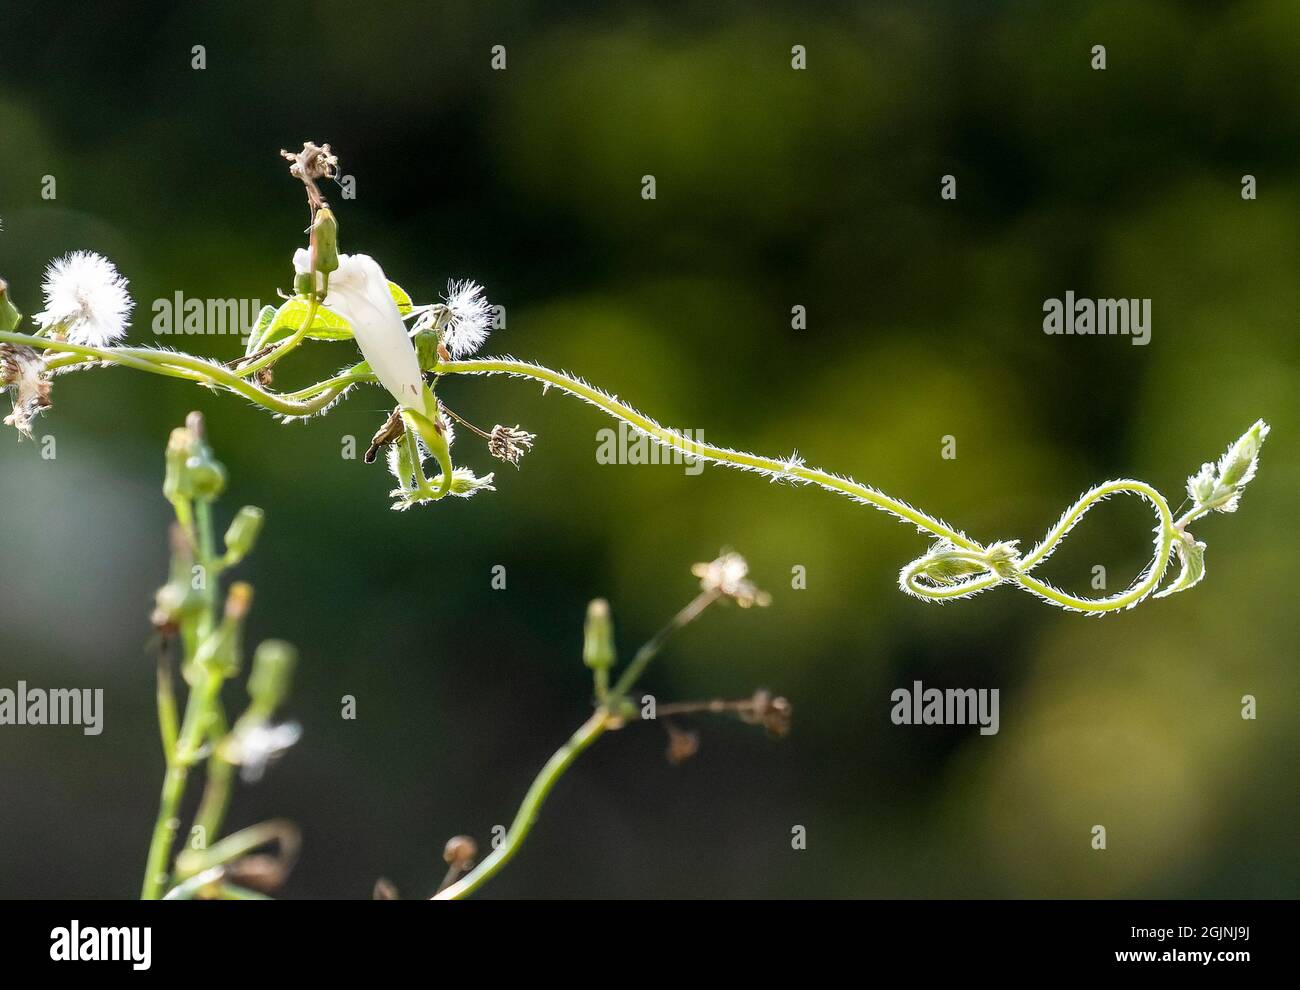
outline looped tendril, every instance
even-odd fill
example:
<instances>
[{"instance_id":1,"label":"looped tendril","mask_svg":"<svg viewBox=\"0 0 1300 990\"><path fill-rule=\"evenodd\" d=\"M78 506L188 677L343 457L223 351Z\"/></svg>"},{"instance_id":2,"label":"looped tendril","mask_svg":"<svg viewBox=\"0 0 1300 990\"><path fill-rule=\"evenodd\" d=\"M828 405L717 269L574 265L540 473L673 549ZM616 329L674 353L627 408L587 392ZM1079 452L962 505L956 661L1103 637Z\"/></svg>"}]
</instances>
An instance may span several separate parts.
<instances>
[{"instance_id":1,"label":"looped tendril","mask_svg":"<svg viewBox=\"0 0 1300 990\"><path fill-rule=\"evenodd\" d=\"M927 553L901 569L899 580L901 589L905 592L928 601L943 602L969 597L1016 577L1016 562L1018 558L1018 547L1016 541L997 543L979 550L966 549L946 540L941 540Z\"/></svg>"},{"instance_id":2,"label":"looped tendril","mask_svg":"<svg viewBox=\"0 0 1300 990\"><path fill-rule=\"evenodd\" d=\"M1156 591L1167 570L1177 533L1168 503L1158 491L1143 482L1123 479L1100 484L1083 494L1025 557L1018 556L1015 542L996 543L979 550L968 550L943 541L905 567L900 574L901 589L926 601L943 602L964 598L1009 581L1050 603L1066 609L1093 614L1131 608ZM1134 494L1146 500L1156 512L1153 560L1128 588L1109 597L1089 598L1073 595L1031 575L1031 571L1048 558L1092 507L1116 494Z\"/></svg>"}]
</instances>

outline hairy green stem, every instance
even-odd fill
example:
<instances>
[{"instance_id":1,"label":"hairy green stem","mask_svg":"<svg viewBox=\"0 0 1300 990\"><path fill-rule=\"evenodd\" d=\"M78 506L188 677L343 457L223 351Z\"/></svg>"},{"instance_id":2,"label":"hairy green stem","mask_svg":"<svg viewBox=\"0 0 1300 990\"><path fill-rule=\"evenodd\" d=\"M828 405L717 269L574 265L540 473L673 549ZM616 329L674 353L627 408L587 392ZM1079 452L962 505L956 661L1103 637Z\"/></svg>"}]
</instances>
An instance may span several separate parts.
<instances>
[{"instance_id":1,"label":"hairy green stem","mask_svg":"<svg viewBox=\"0 0 1300 990\"><path fill-rule=\"evenodd\" d=\"M246 377L271 366L290 353L305 339L317 314L319 302L314 292L309 297L308 311L301 326L288 338L279 345L262 356L238 368L238 375Z\"/></svg>"},{"instance_id":2,"label":"hairy green stem","mask_svg":"<svg viewBox=\"0 0 1300 990\"><path fill-rule=\"evenodd\" d=\"M146 348L115 347L95 348L16 333L0 333L0 342L26 345L34 348L78 355L151 373L175 377L201 384L224 388L242 396L273 413L288 417L300 417L313 415L330 405L346 389L347 385L333 385L316 392L311 400L296 401L266 390L217 363L177 352Z\"/></svg>"},{"instance_id":3,"label":"hairy green stem","mask_svg":"<svg viewBox=\"0 0 1300 990\"><path fill-rule=\"evenodd\" d=\"M499 374L529 378L560 389L592 404L663 444L684 454L744 469L757 470L778 476L800 479L865 502L966 549L983 550L980 544L938 519L866 485L819 470L808 468L794 458L784 461L728 449L696 440L659 424L630 406L577 378L526 362L509 359L484 359L440 362L434 370L436 374Z\"/></svg>"},{"instance_id":4,"label":"hairy green stem","mask_svg":"<svg viewBox=\"0 0 1300 990\"><path fill-rule=\"evenodd\" d=\"M947 586L918 585L904 569L903 589L933 602L964 597L1009 581L1061 607L1095 614L1130 607L1154 592L1166 572L1175 535L1173 519L1166 501L1154 488L1141 482L1122 480L1098 486L1084 495L1026 558L1014 562L1006 576L987 565L987 573ZM983 555L987 548L937 518L861 483L804 465L796 458L778 460L704 443L667 428L618 399L570 375L527 362L504 358L440 362L433 370L437 374L502 375L531 379L582 399L660 443L683 454L742 469L759 471L777 478L799 479L872 505L973 555ZM1138 494L1154 506L1159 522L1155 559L1141 578L1128 590L1106 598L1090 599L1073 595L1029 575L1028 571L1048 556L1084 513L1107 496L1125 492Z\"/></svg>"},{"instance_id":5,"label":"hairy green stem","mask_svg":"<svg viewBox=\"0 0 1300 990\"><path fill-rule=\"evenodd\" d=\"M460 374L505 375L531 379L585 400L663 445L689 456L736 468L761 472L773 478L814 484L885 511L948 544L974 567L984 567L984 573L958 581L936 585L922 580L921 558L899 576L902 589L930 601L953 600L1010 582L1060 607L1093 614L1132 607L1159 587L1171 559L1173 543L1184 526L1199 514L1195 509L1175 523L1163 496L1146 484L1127 480L1107 483L1086 493L1027 557L1013 560L998 570L981 557L989 549L939 519L867 485L805 465L795 454L784 461L708 444L665 427L620 400L572 376L510 357L438 362L431 370L437 375ZM1029 571L1046 558L1079 518L1101 499L1116 493L1138 494L1152 504L1160 521L1154 561L1132 586L1117 595L1092 599L1073 595L1030 575ZM271 393L243 377L280 359L304 340L317 306L314 297L305 323L279 347L235 373L213 362L179 353L145 348L94 348L20 334L0 333L0 340L63 352L82 360L109 362L233 391L278 415L296 417L311 415L326 408L353 384L374 380L374 375L354 369L289 394ZM435 490L418 469L418 457L412 458L417 470L415 493L431 500L445 496L451 483L450 458L434 441L429 444L443 470L442 484ZM413 412L407 426L416 424L429 442L433 423ZM50 363L53 368L73 367L60 358Z\"/></svg>"}]
</instances>

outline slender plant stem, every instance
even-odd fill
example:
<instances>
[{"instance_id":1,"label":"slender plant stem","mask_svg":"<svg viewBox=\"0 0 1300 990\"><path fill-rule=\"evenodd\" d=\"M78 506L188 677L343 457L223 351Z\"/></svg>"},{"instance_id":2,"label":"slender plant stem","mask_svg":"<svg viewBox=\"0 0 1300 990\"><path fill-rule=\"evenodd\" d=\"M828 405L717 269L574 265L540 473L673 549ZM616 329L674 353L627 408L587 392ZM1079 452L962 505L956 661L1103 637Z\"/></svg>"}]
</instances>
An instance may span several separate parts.
<instances>
[{"instance_id":1,"label":"slender plant stem","mask_svg":"<svg viewBox=\"0 0 1300 990\"><path fill-rule=\"evenodd\" d=\"M157 655L157 689L156 693L161 741L166 764L173 762L178 733L178 715L171 661L166 643L159 643Z\"/></svg>"},{"instance_id":2,"label":"slender plant stem","mask_svg":"<svg viewBox=\"0 0 1300 990\"><path fill-rule=\"evenodd\" d=\"M785 461L732 450L693 439L659 424L630 406L577 378L523 361L492 359L440 362L434 370L438 374L500 374L528 378L553 386L587 401L662 443L687 455L733 466L806 481L870 504L967 549L979 551L983 546L940 520L866 485L819 470L807 468L795 458Z\"/></svg>"},{"instance_id":3,"label":"slender plant stem","mask_svg":"<svg viewBox=\"0 0 1300 990\"><path fill-rule=\"evenodd\" d=\"M216 719L220 719L220 694L223 678L218 672L190 663L197 681L192 685L176 740L168 756L157 816L147 857L141 897L146 900L158 899L165 889L170 873L170 859L180 825L179 810L191 769ZM203 576L202 593L203 606L198 621L197 634L191 641L195 647L211 634L216 626L217 596L215 538L210 501L199 499L192 507L195 542L195 560ZM189 519L191 512L189 500L179 500L187 508L177 514ZM160 707L160 723L168 717ZM160 706L166 705L160 689L159 698Z\"/></svg>"},{"instance_id":4,"label":"slender plant stem","mask_svg":"<svg viewBox=\"0 0 1300 990\"><path fill-rule=\"evenodd\" d=\"M974 566L976 573L957 582L929 583L925 558L919 558L899 575L902 589L929 601L953 600L1010 582L1060 607L1094 613L1130 608L1157 589L1171 561L1174 541L1201 511L1195 509L1174 523L1166 501L1154 488L1132 480L1109 482L1084 494L1028 556L996 566L984 556L989 549L943 521L904 502L851 479L806 466L795 453L783 461L705 443L665 427L616 398L572 376L510 357L438 362L431 370L438 375L459 374L506 375L531 379L583 399L662 444L688 456L766 474L774 480L791 480L814 484L885 511L950 545L956 558ZM1079 518L1101 499L1121 492L1139 495L1152 504L1160 521L1155 557L1149 568L1125 591L1103 598L1080 598L1032 576L1028 572L1046 558ZM272 393L247 380L247 376L281 359L304 340L319 305L313 296L306 321L282 344L236 372L214 362L171 351L132 347L93 348L25 334L0 333L0 341L64 352L78 362L66 365L67 358L55 358L50 367L70 368L89 361L113 363L234 391L275 414L291 418L310 416L325 409L355 383L374 380L374 374L354 369L289 394ZM443 471L441 484L435 490L419 468L419 458L414 456L415 488L407 497L413 500L435 500L446 495L453 479L445 442L425 436ZM422 434L437 428L410 410Z\"/></svg>"},{"instance_id":5,"label":"slender plant stem","mask_svg":"<svg viewBox=\"0 0 1300 990\"><path fill-rule=\"evenodd\" d=\"M1002 574L980 558L987 572L947 586L929 586L915 582L916 573L904 568L902 584L905 591L931 601L961 598L1009 581L1063 608L1096 613L1132 607L1157 589L1170 563L1174 523L1166 500L1152 487L1140 482L1125 479L1098 486L1079 499L1027 557L1015 562ZM584 400L662 444L684 454L740 469L760 471L773 477L801 480L870 504L962 550L982 556L988 549L943 521L857 481L805 466L796 456L783 461L708 444L665 427L620 400L572 376L527 362L506 358L476 360L442 361L433 370L437 374L504 375L534 380ZM1028 571L1046 558L1087 510L1111 495L1125 492L1140 495L1154 507L1159 521L1155 559L1136 583L1121 593L1104 598L1090 599L1073 595L1029 575Z\"/></svg>"},{"instance_id":6,"label":"slender plant stem","mask_svg":"<svg viewBox=\"0 0 1300 990\"><path fill-rule=\"evenodd\" d=\"M671 620L637 651L632 660L609 692L613 697L618 698L627 694L642 675L650 662L657 654L670 636L696 618L711 604L718 599L718 591L701 591L694 599L680 610Z\"/></svg>"},{"instance_id":7,"label":"slender plant stem","mask_svg":"<svg viewBox=\"0 0 1300 990\"><path fill-rule=\"evenodd\" d=\"M530 831L545 800L558 781L581 753L606 731L622 724L621 717L612 715L608 706L600 703L594 713L547 762L530 787L501 845L463 878L439 891L432 900L461 899L473 893L504 867L515 854ZM611 704L615 705L631 690L650 662L673 634L694 620L719 598L718 592L702 591L639 649L609 694Z\"/></svg>"},{"instance_id":8,"label":"slender plant stem","mask_svg":"<svg viewBox=\"0 0 1300 990\"><path fill-rule=\"evenodd\" d=\"M202 672L200 684L191 690L174 755L166 769L157 816L147 859L141 899L154 900L160 897L168 881L170 856L180 824L179 809L191 767L202 744L208 714L219 693L222 679L213 673Z\"/></svg>"},{"instance_id":9,"label":"slender plant stem","mask_svg":"<svg viewBox=\"0 0 1300 990\"><path fill-rule=\"evenodd\" d=\"M217 748L218 741L226 735L228 727L224 711L218 702L212 714L209 735L213 750L206 764L206 777L203 794L194 821L194 827L200 830L205 842L209 844L218 836L230 804L235 769L234 765L222 757Z\"/></svg>"},{"instance_id":10,"label":"slender plant stem","mask_svg":"<svg viewBox=\"0 0 1300 990\"><path fill-rule=\"evenodd\" d=\"M290 353L305 339L317 314L319 303L314 291L309 297L308 311L301 326L286 340L260 357L238 368L238 374L242 376L250 376L261 370L271 366Z\"/></svg>"},{"instance_id":11,"label":"slender plant stem","mask_svg":"<svg viewBox=\"0 0 1300 990\"><path fill-rule=\"evenodd\" d=\"M311 400L294 401L262 388L217 363L177 352L145 348L112 347L94 348L16 333L0 333L0 342L23 344L34 348L81 355L99 361L122 365L150 373L182 378L202 384L223 387L242 396L276 414L291 417L299 417L313 415L328 406L345 390L346 385L333 385L316 392Z\"/></svg>"},{"instance_id":12,"label":"slender plant stem","mask_svg":"<svg viewBox=\"0 0 1300 990\"><path fill-rule=\"evenodd\" d=\"M605 708L598 708L593 714L547 762L534 780L501 844L462 879L440 891L431 899L440 900L461 899L473 893L501 870L516 853L530 832L546 799L558 781L577 758L584 751L610 727L610 714Z\"/></svg>"}]
</instances>

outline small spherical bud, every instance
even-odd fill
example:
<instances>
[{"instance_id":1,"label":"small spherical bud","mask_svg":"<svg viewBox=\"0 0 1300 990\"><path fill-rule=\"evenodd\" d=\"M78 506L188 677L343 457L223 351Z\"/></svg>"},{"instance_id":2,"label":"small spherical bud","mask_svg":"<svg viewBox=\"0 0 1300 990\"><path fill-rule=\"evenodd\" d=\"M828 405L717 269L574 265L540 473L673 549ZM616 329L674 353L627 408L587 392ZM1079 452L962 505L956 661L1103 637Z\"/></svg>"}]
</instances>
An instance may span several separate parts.
<instances>
[{"instance_id":1,"label":"small spherical bud","mask_svg":"<svg viewBox=\"0 0 1300 990\"><path fill-rule=\"evenodd\" d=\"M449 839L445 846L443 854L444 861L450 866L462 872L469 870L474 864L477 854L477 844L473 838L465 835L458 835Z\"/></svg>"},{"instance_id":2,"label":"small spherical bud","mask_svg":"<svg viewBox=\"0 0 1300 990\"><path fill-rule=\"evenodd\" d=\"M214 499L224 490L226 480L225 468L216 460L204 439L205 427L202 413L192 412L186 417L186 426L172 430L166 451L166 471L163 489L166 497L173 502L179 498L198 498L208 502Z\"/></svg>"},{"instance_id":3,"label":"small spherical bud","mask_svg":"<svg viewBox=\"0 0 1300 990\"><path fill-rule=\"evenodd\" d=\"M226 482L226 473L223 466L212 457L205 447L202 452L190 456L185 462L185 470L188 475L190 490L194 497L207 501L215 500L224 489Z\"/></svg>"},{"instance_id":4,"label":"small spherical bud","mask_svg":"<svg viewBox=\"0 0 1300 990\"><path fill-rule=\"evenodd\" d=\"M204 607L203 597L194 589L189 581L172 581L158 589L156 594L154 610L150 620L155 627L161 630L175 629L186 618L200 614Z\"/></svg>"}]
</instances>

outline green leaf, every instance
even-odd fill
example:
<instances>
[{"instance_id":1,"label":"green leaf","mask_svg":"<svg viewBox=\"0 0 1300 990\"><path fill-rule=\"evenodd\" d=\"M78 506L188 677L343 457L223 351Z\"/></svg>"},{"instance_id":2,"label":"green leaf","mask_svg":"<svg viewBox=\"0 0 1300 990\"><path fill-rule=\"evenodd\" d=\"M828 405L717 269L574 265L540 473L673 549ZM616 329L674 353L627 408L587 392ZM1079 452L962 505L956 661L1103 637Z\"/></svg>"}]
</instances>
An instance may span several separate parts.
<instances>
[{"instance_id":1,"label":"green leaf","mask_svg":"<svg viewBox=\"0 0 1300 990\"><path fill-rule=\"evenodd\" d=\"M254 353L261 345L262 339L274 319L276 312L275 306L263 306L250 333L246 347L246 356Z\"/></svg>"},{"instance_id":2,"label":"green leaf","mask_svg":"<svg viewBox=\"0 0 1300 990\"><path fill-rule=\"evenodd\" d=\"M393 282L389 281L388 286L389 291L398 306L399 311L403 317L409 314L413 308L413 303L410 297L400 286Z\"/></svg>"},{"instance_id":3,"label":"green leaf","mask_svg":"<svg viewBox=\"0 0 1300 990\"><path fill-rule=\"evenodd\" d=\"M259 339L258 347L290 337L303 325L310 307L310 300L305 296L295 296L284 303L274 313L274 318ZM345 319L323 306L318 306L311 327L306 335L309 339L322 340L344 340L354 338L353 329ZM400 314L405 316L411 312L413 305L411 298L400 286L390 281L388 287L390 294L396 303Z\"/></svg>"},{"instance_id":4,"label":"green leaf","mask_svg":"<svg viewBox=\"0 0 1300 990\"><path fill-rule=\"evenodd\" d=\"M1174 544L1182 566L1177 579L1166 589L1156 594L1154 598L1164 598L1193 587L1201 581L1205 574L1205 565L1204 556L1206 544L1197 541L1189 534L1178 534Z\"/></svg>"},{"instance_id":5,"label":"green leaf","mask_svg":"<svg viewBox=\"0 0 1300 990\"><path fill-rule=\"evenodd\" d=\"M303 325L310 308L310 302L306 296L296 296L283 303L275 312L273 320L260 339L259 347L290 337ZM353 338L352 328L345 319L319 305L307 335L308 338L322 340L341 340Z\"/></svg>"}]
</instances>

